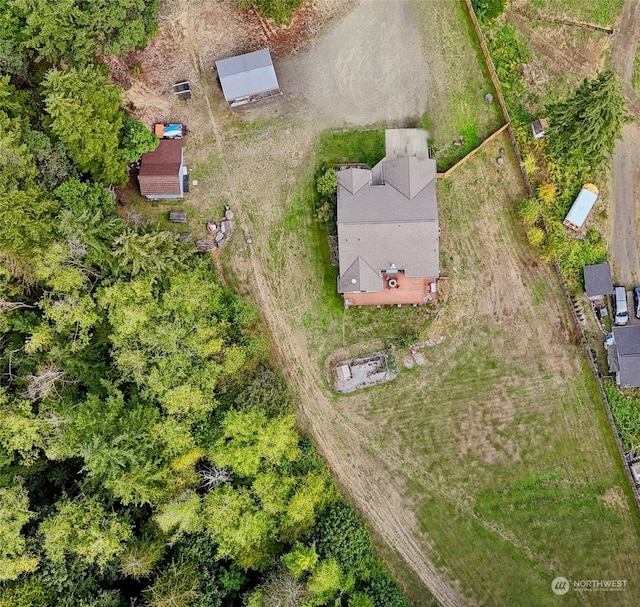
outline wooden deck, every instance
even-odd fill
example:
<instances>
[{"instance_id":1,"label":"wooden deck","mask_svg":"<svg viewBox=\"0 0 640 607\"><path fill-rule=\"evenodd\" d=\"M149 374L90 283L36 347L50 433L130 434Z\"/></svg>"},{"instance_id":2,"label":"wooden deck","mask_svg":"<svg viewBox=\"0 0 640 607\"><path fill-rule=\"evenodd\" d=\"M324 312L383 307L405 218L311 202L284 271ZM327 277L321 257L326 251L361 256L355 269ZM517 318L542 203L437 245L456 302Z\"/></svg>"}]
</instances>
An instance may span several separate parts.
<instances>
[{"instance_id":1,"label":"wooden deck","mask_svg":"<svg viewBox=\"0 0 640 607\"><path fill-rule=\"evenodd\" d=\"M387 286L386 276L384 281L385 287L382 291L365 293L345 293L344 298L345 306L360 306L365 305L370 306L408 304L416 304L435 303L437 293L431 291L431 284L436 281L432 279L411 279L405 278L404 272L398 272L395 276L398 283L398 288L391 288Z\"/></svg>"}]
</instances>

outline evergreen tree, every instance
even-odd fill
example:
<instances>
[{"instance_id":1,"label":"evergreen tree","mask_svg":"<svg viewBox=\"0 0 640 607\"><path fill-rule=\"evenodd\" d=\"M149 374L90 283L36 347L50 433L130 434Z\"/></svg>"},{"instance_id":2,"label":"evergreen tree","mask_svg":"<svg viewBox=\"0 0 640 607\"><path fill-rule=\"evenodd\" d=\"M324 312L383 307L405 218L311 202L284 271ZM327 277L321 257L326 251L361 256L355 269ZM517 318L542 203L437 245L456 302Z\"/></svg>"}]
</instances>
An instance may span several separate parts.
<instances>
[{"instance_id":1,"label":"evergreen tree","mask_svg":"<svg viewBox=\"0 0 640 607\"><path fill-rule=\"evenodd\" d=\"M550 125L546 137L546 149L549 156L555 161L578 171L596 170L613 151L616 139L620 139L623 125L631 120L626 108L627 102L622 93L620 81L612 71L601 72L595 80L584 79L573 95L565 100L551 105L547 109L547 114Z\"/></svg>"},{"instance_id":2,"label":"evergreen tree","mask_svg":"<svg viewBox=\"0 0 640 607\"><path fill-rule=\"evenodd\" d=\"M119 148L123 118L120 106L120 89L112 84L102 70L94 67L87 67L78 69L70 68L63 71L52 70L47 73L44 80L45 108L51 119L50 127L53 134L64 143L70 156L82 171L90 174L96 181L107 184L122 185L126 180L126 166Z\"/></svg>"}]
</instances>

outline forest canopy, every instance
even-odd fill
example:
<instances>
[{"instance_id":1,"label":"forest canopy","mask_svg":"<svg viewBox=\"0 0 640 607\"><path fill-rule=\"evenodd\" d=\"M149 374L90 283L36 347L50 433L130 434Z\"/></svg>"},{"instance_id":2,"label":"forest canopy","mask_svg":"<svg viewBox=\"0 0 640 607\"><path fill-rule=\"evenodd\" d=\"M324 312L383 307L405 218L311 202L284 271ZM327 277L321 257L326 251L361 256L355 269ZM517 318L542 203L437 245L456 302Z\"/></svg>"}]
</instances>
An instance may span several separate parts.
<instances>
[{"instance_id":1,"label":"forest canopy","mask_svg":"<svg viewBox=\"0 0 640 607\"><path fill-rule=\"evenodd\" d=\"M130 605L197 607L281 605L286 598L301 606L392 607L408 603L373 551L366 526L342 500L311 441L297 433L293 413L294 398L280 373L270 365L268 345L255 310L218 282L211 259L198 256L192 244L143 221L130 222L117 212L111 188L127 182L127 165L157 146L157 137L123 110L120 92L99 57L143 47L156 29L157 0L0 0L0 310L0 607L123 607Z\"/></svg>"}]
</instances>

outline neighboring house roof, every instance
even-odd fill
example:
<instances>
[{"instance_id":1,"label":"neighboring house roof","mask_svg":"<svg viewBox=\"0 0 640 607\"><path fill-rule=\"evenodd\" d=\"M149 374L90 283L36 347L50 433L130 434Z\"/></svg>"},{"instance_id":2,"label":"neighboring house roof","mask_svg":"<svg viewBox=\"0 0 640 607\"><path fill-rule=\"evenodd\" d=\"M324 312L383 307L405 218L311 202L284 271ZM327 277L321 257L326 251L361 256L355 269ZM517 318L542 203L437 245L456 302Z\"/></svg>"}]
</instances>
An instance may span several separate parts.
<instances>
[{"instance_id":1,"label":"neighboring house roof","mask_svg":"<svg viewBox=\"0 0 640 607\"><path fill-rule=\"evenodd\" d=\"M435 278L439 276L439 227L435 185L436 175L436 160L418 156L402 156L383 160L371 170L351 168L337 172L338 182L338 202L337 215L340 274L338 282L339 293L383 290L381 272L394 268L404 271L406 278Z\"/></svg>"},{"instance_id":2,"label":"neighboring house roof","mask_svg":"<svg viewBox=\"0 0 640 607\"><path fill-rule=\"evenodd\" d=\"M143 196L172 195L182 195L182 177L180 173L182 162L182 144L180 140L162 139L155 151L143 154L139 176L140 191Z\"/></svg>"},{"instance_id":3,"label":"neighboring house roof","mask_svg":"<svg viewBox=\"0 0 640 607\"><path fill-rule=\"evenodd\" d=\"M258 95L269 91L280 90L271 57L269 49L262 49L253 52L217 61L216 66L225 98L230 103L235 100Z\"/></svg>"},{"instance_id":4,"label":"neighboring house roof","mask_svg":"<svg viewBox=\"0 0 640 607\"><path fill-rule=\"evenodd\" d=\"M614 337L619 369L617 374L618 384L622 387L640 387L640 325L632 325L623 327L613 327L613 333Z\"/></svg>"},{"instance_id":5,"label":"neighboring house roof","mask_svg":"<svg viewBox=\"0 0 640 607\"><path fill-rule=\"evenodd\" d=\"M586 295L590 298L612 295L614 291L610 266L608 263L603 263L599 264L591 265L583 267L585 289Z\"/></svg>"}]
</instances>

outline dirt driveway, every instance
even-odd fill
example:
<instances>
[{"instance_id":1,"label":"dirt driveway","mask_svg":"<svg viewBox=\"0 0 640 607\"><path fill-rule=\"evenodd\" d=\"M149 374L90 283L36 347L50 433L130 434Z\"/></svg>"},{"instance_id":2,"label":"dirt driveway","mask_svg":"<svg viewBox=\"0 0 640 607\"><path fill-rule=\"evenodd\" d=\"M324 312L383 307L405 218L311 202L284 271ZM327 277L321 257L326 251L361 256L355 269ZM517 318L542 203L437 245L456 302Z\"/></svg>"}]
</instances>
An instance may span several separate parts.
<instances>
[{"instance_id":1,"label":"dirt driveway","mask_svg":"<svg viewBox=\"0 0 640 607\"><path fill-rule=\"evenodd\" d=\"M303 119L308 118L307 108L320 115L324 128L347 125L367 125L384 122L388 126L411 124L419 119L425 108L427 93L424 84L428 77L420 30L416 23L413 4L410 0L307 0L289 28L282 28L264 20L254 11L236 11L233 0L224 0L202 7L191 0L174 0L163 5L159 16L160 32L150 43L146 50L111 59L112 76L125 88L125 101L131 103L138 118L147 123L167 118L172 109L167 101L167 94L173 81L188 79L197 83L201 78L199 71L212 67L216 60L267 46L271 48L288 115L299 113ZM269 105L263 112L260 107L245 113L270 113ZM144 72L139 78L130 76L135 70ZM200 63L194 66L193 57Z\"/></svg>"},{"instance_id":2,"label":"dirt driveway","mask_svg":"<svg viewBox=\"0 0 640 607\"><path fill-rule=\"evenodd\" d=\"M640 158L640 127L635 123L624 127L622 141L618 141L615 148L612 165L614 177L614 204L609 241L609 251L616 280L629 288L640 281L640 261L638 252L637 221L640 195L636 195L636 188ZM638 40L640 21L640 0L625 0L620 23L615 32L612 53L612 65L625 84L626 92L631 101L630 108L639 118L639 100L631 85L634 61Z\"/></svg>"},{"instance_id":3,"label":"dirt driveway","mask_svg":"<svg viewBox=\"0 0 640 607\"><path fill-rule=\"evenodd\" d=\"M417 120L424 111L427 94L424 84L426 77L420 33L411 2L376 0L366 0L345 17L310 49L284 58L278 62L277 68L282 89L290 93L301 94L331 121L338 124L367 125L380 122L390 125L406 125L407 121Z\"/></svg>"}]
</instances>

